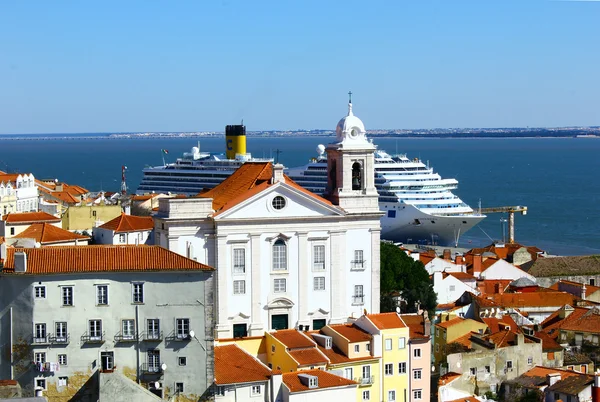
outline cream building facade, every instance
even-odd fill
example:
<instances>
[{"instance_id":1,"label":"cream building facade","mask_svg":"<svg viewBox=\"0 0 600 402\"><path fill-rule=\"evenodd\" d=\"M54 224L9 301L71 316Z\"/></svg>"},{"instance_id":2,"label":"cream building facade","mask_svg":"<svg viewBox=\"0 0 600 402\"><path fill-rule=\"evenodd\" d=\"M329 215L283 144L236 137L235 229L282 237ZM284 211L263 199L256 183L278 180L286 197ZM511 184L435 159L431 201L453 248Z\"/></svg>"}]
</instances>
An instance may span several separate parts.
<instances>
[{"instance_id":1,"label":"cream building facade","mask_svg":"<svg viewBox=\"0 0 600 402\"><path fill-rule=\"evenodd\" d=\"M379 312L379 270L380 216L373 167L375 146L366 139L364 125L353 113L349 104L349 114L338 123L336 141L326 148L330 156L329 199L322 198L299 186L283 174L283 166L269 163L246 163L220 185L199 197L184 199L161 199L155 219L155 244L217 268L217 338L263 335L264 331L291 328L318 329L326 325L346 322L349 317L359 318L365 310Z\"/></svg>"}]
</instances>

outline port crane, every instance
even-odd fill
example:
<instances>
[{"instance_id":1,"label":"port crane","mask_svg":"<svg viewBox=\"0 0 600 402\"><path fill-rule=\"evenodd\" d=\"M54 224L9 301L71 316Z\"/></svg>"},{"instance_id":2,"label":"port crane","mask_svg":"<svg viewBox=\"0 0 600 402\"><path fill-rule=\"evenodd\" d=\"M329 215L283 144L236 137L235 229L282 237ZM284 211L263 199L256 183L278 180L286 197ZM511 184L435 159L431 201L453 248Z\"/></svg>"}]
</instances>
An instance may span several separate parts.
<instances>
[{"instance_id":1,"label":"port crane","mask_svg":"<svg viewBox=\"0 0 600 402\"><path fill-rule=\"evenodd\" d=\"M486 208L481 208L481 204L479 207L479 214L502 213L508 213L508 227L509 231L508 236L508 242L512 244L515 240L514 231L515 222L514 217L515 213L520 213L522 216L527 214L527 206L506 206Z\"/></svg>"}]
</instances>

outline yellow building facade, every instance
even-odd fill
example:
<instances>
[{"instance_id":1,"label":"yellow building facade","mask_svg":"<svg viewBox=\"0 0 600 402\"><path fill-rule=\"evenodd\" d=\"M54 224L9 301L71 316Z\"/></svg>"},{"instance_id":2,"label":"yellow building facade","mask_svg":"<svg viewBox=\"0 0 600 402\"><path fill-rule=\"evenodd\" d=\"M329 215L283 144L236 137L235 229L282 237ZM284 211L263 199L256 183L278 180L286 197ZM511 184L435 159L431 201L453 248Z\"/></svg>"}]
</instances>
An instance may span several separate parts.
<instances>
[{"instance_id":1,"label":"yellow building facade","mask_svg":"<svg viewBox=\"0 0 600 402\"><path fill-rule=\"evenodd\" d=\"M434 344L434 359L436 364L446 363L446 355L456 352L447 346L454 343L462 337L472 333L470 332L484 333L488 327L485 323L471 319L466 319L459 317L457 317L446 321L443 321L435 325Z\"/></svg>"},{"instance_id":2,"label":"yellow building facade","mask_svg":"<svg viewBox=\"0 0 600 402\"><path fill-rule=\"evenodd\" d=\"M122 210L121 205L106 205L102 203L98 205L83 205L79 206L75 205L68 207L62 216L62 228L69 231L80 230L92 230L97 224L97 222L105 223L121 215Z\"/></svg>"}]
</instances>

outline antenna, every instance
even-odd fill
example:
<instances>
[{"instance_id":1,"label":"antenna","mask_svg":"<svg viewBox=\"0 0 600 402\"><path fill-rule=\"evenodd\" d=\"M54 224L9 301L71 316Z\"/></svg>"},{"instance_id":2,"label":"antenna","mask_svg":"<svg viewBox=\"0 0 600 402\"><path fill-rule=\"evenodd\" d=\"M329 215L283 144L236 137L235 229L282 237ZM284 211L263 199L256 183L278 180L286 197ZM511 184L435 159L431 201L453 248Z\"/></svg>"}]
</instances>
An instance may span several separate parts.
<instances>
[{"instance_id":1,"label":"antenna","mask_svg":"<svg viewBox=\"0 0 600 402\"><path fill-rule=\"evenodd\" d=\"M122 195L126 195L127 193L126 177L125 172L127 169L128 168L124 165L122 165L122 174L121 187L121 191Z\"/></svg>"},{"instance_id":2,"label":"antenna","mask_svg":"<svg viewBox=\"0 0 600 402\"><path fill-rule=\"evenodd\" d=\"M276 157L275 163L278 164L279 162L279 157L280 153L282 153L284 152L279 149L275 149Z\"/></svg>"}]
</instances>

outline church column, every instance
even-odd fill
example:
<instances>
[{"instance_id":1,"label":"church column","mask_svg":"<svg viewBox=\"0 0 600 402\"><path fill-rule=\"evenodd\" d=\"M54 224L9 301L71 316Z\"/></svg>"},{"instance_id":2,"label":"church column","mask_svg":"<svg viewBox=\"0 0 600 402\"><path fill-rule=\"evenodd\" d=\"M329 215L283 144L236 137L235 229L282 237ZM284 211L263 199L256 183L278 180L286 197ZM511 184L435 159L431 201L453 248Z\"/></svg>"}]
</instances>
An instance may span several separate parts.
<instances>
[{"instance_id":1,"label":"church column","mask_svg":"<svg viewBox=\"0 0 600 402\"><path fill-rule=\"evenodd\" d=\"M310 280L310 265L307 257L308 247L307 232L302 232L297 234L298 236L298 321L299 325L310 325L310 321L308 319L308 299L309 289L311 285Z\"/></svg>"},{"instance_id":2,"label":"church column","mask_svg":"<svg viewBox=\"0 0 600 402\"><path fill-rule=\"evenodd\" d=\"M251 255L250 260L250 273L251 305L251 322L249 330L249 336L262 336L264 333L264 329L262 305L262 301L267 299L262 297L261 280L260 245L260 234L250 234L250 251Z\"/></svg>"},{"instance_id":3,"label":"church column","mask_svg":"<svg viewBox=\"0 0 600 402\"><path fill-rule=\"evenodd\" d=\"M371 303L369 313L380 313L380 229L371 229L371 280L370 295Z\"/></svg>"},{"instance_id":4,"label":"church column","mask_svg":"<svg viewBox=\"0 0 600 402\"><path fill-rule=\"evenodd\" d=\"M348 305L352 302L346 297L347 287L347 278L346 271L348 269L348 259L346 253L346 231L337 231L335 232L330 232L331 240L331 277L329 289L331 298L331 323L334 324L346 322L349 312Z\"/></svg>"},{"instance_id":5,"label":"church column","mask_svg":"<svg viewBox=\"0 0 600 402\"><path fill-rule=\"evenodd\" d=\"M216 267L217 297L217 315L216 320L217 324L215 329L216 333L215 335L216 339L230 338L232 336L228 318L228 310L227 301L229 297L228 287L229 275L229 270L226 263L227 243L227 235L217 235L216 241L217 245L216 262L215 269Z\"/></svg>"}]
</instances>

